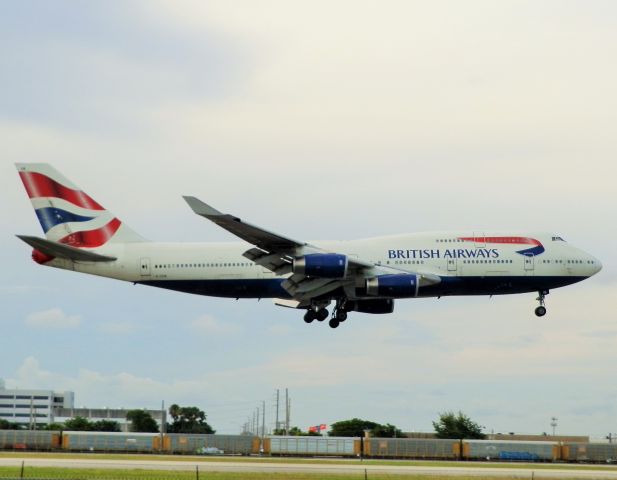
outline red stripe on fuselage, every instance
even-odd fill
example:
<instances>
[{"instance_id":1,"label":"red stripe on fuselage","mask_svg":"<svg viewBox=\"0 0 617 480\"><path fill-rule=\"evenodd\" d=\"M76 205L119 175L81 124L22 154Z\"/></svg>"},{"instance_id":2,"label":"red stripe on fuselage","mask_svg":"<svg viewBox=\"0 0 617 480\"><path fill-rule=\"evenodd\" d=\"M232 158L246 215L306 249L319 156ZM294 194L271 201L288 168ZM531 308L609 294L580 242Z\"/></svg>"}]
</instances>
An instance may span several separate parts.
<instances>
[{"instance_id":1,"label":"red stripe on fuselage","mask_svg":"<svg viewBox=\"0 0 617 480\"><path fill-rule=\"evenodd\" d=\"M88 231L76 232L66 236L59 240L60 243L66 244L71 246L80 248L84 247L89 248L94 248L105 244L115 233L121 225L121 221L115 218L104 226L98 229Z\"/></svg>"},{"instance_id":2,"label":"red stripe on fuselage","mask_svg":"<svg viewBox=\"0 0 617 480\"><path fill-rule=\"evenodd\" d=\"M519 244L532 245L536 246L541 245L541 242L533 238L525 237L503 236L505 237L463 237L459 240L468 241L472 241L478 243L485 243L508 244Z\"/></svg>"},{"instance_id":3,"label":"red stripe on fuselage","mask_svg":"<svg viewBox=\"0 0 617 480\"><path fill-rule=\"evenodd\" d=\"M97 210L104 210L104 208L82 191L74 190L63 185L50 178L45 175L35 172L19 172L20 176L28 194L29 198L51 197L63 199L75 205L86 209Z\"/></svg>"}]
</instances>

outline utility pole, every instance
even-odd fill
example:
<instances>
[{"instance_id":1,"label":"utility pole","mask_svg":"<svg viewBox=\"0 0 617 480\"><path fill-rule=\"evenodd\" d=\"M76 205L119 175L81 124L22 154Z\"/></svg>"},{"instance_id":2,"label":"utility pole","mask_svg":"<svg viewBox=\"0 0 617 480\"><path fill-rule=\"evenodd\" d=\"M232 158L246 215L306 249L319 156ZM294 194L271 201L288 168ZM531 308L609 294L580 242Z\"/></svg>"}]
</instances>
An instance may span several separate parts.
<instances>
[{"instance_id":1,"label":"utility pole","mask_svg":"<svg viewBox=\"0 0 617 480\"><path fill-rule=\"evenodd\" d=\"M276 414L275 427L275 431L278 432L279 428L279 402L280 392L278 388L276 391Z\"/></svg>"},{"instance_id":2,"label":"utility pole","mask_svg":"<svg viewBox=\"0 0 617 480\"><path fill-rule=\"evenodd\" d=\"M265 436L265 401L262 401L262 443Z\"/></svg>"},{"instance_id":3,"label":"utility pole","mask_svg":"<svg viewBox=\"0 0 617 480\"><path fill-rule=\"evenodd\" d=\"M286 388L285 391L286 414L285 425L285 435L288 435L289 431L290 414L289 410L290 404L288 393L288 388Z\"/></svg>"},{"instance_id":4,"label":"utility pole","mask_svg":"<svg viewBox=\"0 0 617 480\"><path fill-rule=\"evenodd\" d=\"M166 424L165 405L164 400L162 400L161 409L161 417L160 438L160 443L159 447L161 451L163 451L163 447L164 435L166 432Z\"/></svg>"}]
</instances>

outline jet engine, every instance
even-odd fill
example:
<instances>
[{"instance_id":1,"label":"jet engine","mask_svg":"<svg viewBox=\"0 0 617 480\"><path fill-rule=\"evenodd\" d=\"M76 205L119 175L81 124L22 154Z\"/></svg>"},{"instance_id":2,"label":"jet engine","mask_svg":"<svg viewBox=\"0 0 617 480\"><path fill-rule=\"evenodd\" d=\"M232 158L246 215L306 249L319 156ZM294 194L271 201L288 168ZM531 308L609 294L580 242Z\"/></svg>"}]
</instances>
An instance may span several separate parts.
<instances>
[{"instance_id":1,"label":"jet engine","mask_svg":"<svg viewBox=\"0 0 617 480\"><path fill-rule=\"evenodd\" d=\"M418 284L418 279L417 275L409 274L388 274L366 279L366 294L370 296L388 297L395 298L404 298L417 296Z\"/></svg>"},{"instance_id":2,"label":"jet engine","mask_svg":"<svg viewBox=\"0 0 617 480\"><path fill-rule=\"evenodd\" d=\"M348 260L346 256L341 254L328 253L324 254L316 253L318 254L309 254L302 257L295 258L293 261L292 270L294 274L300 274L310 276L328 278L344 278L347 272Z\"/></svg>"}]
</instances>

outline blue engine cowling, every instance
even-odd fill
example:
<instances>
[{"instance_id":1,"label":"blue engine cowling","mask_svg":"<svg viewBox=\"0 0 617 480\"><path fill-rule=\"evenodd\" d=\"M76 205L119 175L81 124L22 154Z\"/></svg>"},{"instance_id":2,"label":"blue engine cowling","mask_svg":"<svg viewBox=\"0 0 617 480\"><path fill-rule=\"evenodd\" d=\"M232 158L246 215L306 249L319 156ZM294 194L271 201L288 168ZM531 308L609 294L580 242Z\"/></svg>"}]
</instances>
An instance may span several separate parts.
<instances>
[{"instance_id":1,"label":"blue engine cowling","mask_svg":"<svg viewBox=\"0 0 617 480\"><path fill-rule=\"evenodd\" d=\"M417 297L418 283L417 275L406 274L389 274L366 279L366 295L373 296L397 298Z\"/></svg>"},{"instance_id":2,"label":"blue engine cowling","mask_svg":"<svg viewBox=\"0 0 617 480\"><path fill-rule=\"evenodd\" d=\"M310 254L294 259L292 269L294 274L300 274L308 276L328 278L344 278L347 272L348 260L346 256L341 254Z\"/></svg>"}]
</instances>

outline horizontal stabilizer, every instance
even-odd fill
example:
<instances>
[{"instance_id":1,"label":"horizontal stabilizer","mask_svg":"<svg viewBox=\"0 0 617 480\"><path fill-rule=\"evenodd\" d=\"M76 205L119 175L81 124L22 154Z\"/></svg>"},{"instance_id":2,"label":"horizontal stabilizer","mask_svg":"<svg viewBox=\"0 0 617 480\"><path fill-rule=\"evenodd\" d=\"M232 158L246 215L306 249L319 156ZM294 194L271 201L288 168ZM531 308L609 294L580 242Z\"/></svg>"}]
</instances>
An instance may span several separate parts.
<instances>
[{"instance_id":1,"label":"horizontal stabilizer","mask_svg":"<svg viewBox=\"0 0 617 480\"><path fill-rule=\"evenodd\" d=\"M17 235L17 237L37 250L49 256L67 259L75 261L104 262L113 261L117 259L114 257L103 255L82 249L77 248L60 243L32 236L21 235Z\"/></svg>"}]
</instances>

